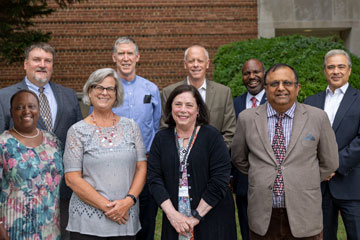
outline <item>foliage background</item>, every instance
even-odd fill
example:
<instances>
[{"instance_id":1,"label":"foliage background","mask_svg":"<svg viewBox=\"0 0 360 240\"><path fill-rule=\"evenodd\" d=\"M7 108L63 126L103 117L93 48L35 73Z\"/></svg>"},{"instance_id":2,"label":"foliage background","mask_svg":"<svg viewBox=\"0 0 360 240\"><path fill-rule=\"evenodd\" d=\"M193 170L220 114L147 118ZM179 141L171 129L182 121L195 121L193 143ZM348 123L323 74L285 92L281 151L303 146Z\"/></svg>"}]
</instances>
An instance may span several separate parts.
<instances>
[{"instance_id":1,"label":"foliage background","mask_svg":"<svg viewBox=\"0 0 360 240\"><path fill-rule=\"evenodd\" d=\"M339 41L334 37L325 38L307 37L299 35L276 37L267 39L263 38L245 41L230 43L219 48L213 62L215 67L213 75L213 80L223 84L231 88L233 97L238 96L247 91L242 82L241 69L244 62L251 58L255 58L264 62L266 70L275 63L284 63L290 65L297 71L301 88L298 98L298 102L303 102L306 97L324 90L327 86L327 82L323 72L323 60L326 53L332 49L342 49L346 50L341 42L335 42ZM350 53L353 67L349 82L354 87L360 89L360 58Z\"/></svg>"}]
</instances>

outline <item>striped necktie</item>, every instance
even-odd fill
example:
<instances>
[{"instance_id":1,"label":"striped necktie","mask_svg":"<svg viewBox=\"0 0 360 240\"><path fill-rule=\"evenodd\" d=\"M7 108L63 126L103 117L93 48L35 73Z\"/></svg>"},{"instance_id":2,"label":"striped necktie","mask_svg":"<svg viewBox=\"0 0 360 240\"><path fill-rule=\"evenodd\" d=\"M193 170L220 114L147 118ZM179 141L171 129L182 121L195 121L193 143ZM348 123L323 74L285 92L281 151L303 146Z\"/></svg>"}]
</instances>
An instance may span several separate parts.
<instances>
[{"instance_id":1,"label":"striped necktie","mask_svg":"<svg viewBox=\"0 0 360 240\"><path fill-rule=\"evenodd\" d=\"M52 121L50 108L48 100L45 94L44 93L44 87L40 87L39 89L39 93L40 111L40 115L42 118L45 124L48 131L51 131L52 129Z\"/></svg>"}]
</instances>

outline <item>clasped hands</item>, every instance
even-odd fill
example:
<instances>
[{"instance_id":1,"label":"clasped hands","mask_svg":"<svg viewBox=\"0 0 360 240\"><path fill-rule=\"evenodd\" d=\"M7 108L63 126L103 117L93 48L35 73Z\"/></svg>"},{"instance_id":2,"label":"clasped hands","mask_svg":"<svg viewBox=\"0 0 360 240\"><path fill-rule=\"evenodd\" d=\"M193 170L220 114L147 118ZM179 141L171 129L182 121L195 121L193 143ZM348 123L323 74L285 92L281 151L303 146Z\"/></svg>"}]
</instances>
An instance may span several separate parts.
<instances>
[{"instance_id":1,"label":"clasped hands","mask_svg":"<svg viewBox=\"0 0 360 240\"><path fill-rule=\"evenodd\" d=\"M192 232L194 228L200 221L192 216L190 217L188 217L184 215L177 211L174 211L174 212L168 215L167 216L167 217L171 224L179 234L186 236L188 233Z\"/></svg>"},{"instance_id":2,"label":"clasped hands","mask_svg":"<svg viewBox=\"0 0 360 240\"><path fill-rule=\"evenodd\" d=\"M105 215L111 220L119 224L124 224L128 221L129 217L129 210L133 204L133 200L130 198L127 198L119 200L115 200L111 202L106 205L107 211L104 211Z\"/></svg>"}]
</instances>

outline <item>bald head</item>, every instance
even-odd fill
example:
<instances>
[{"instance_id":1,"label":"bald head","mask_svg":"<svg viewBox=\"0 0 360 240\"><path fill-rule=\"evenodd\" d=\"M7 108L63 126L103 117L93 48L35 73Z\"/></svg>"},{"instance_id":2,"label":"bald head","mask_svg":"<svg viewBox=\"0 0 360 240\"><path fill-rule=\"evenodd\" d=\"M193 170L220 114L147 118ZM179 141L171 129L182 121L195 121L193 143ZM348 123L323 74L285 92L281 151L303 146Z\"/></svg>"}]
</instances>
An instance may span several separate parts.
<instances>
[{"instance_id":1,"label":"bald head","mask_svg":"<svg viewBox=\"0 0 360 240\"><path fill-rule=\"evenodd\" d=\"M242 69L242 77L243 83L247 89L249 93L255 96L256 95L264 88L264 79L265 71L263 62L260 61L256 59L250 59L244 63Z\"/></svg>"}]
</instances>

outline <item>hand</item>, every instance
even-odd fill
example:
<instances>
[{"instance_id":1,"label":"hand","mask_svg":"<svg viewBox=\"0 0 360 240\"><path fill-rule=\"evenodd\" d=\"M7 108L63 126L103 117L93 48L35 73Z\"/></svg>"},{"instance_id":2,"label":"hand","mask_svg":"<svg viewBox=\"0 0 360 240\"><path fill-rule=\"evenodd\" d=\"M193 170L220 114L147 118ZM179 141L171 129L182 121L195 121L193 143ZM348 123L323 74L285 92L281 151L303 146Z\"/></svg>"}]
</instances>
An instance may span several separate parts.
<instances>
[{"instance_id":1,"label":"hand","mask_svg":"<svg viewBox=\"0 0 360 240\"><path fill-rule=\"evenodd\" d=\"M124 224L128 221L129 217L129 210L133 204L133 200L130 198L124 198L126 199L116 200L107 204L107 207L112 208L104 213L111 220L120 224Z\"/></svg>"},{"instance_id":2,"label":"hand","mask_svg":"<svg viewBox=\"0 0 360 240\"><path fill-rule=\"evenodd\" d=\"M330 181L333 176L335 176L335 173L331 173L324 181Z\"/></svg>"},{"instance_id":3,"label":"hand","mask_svg":"<svg viewBox=\"0 0 360 240\"><path fill-rule=\"evenodd\" d=\"M198 219L193 217L194 216L189 217L187 222L190 226L192 231L194 228L194 227L200 223L200 219L199 221Z\"/></svg>"},{"instance_id":4,"label":"hand","mask_svg":"<svg viewBox=\"0 0 360 240\"><path fill-rule=\"evenodd\" d=\"M189 222L189 218L185 216L177 211L174 212L174 213L167 215L167 217L171 224L180 235L186 236L192 229L188 222Z\"/></svg>"},{"instance_id":5,"label":"hand","mask_svg":"<svg viewBox=\"0 0 360 240\"><path fill-rule=\"evenodd\" d=\"M0 224L0 240L10 240L8 236L8 234L6 230L2 224Z\"/></svg>"}]
</instances>

